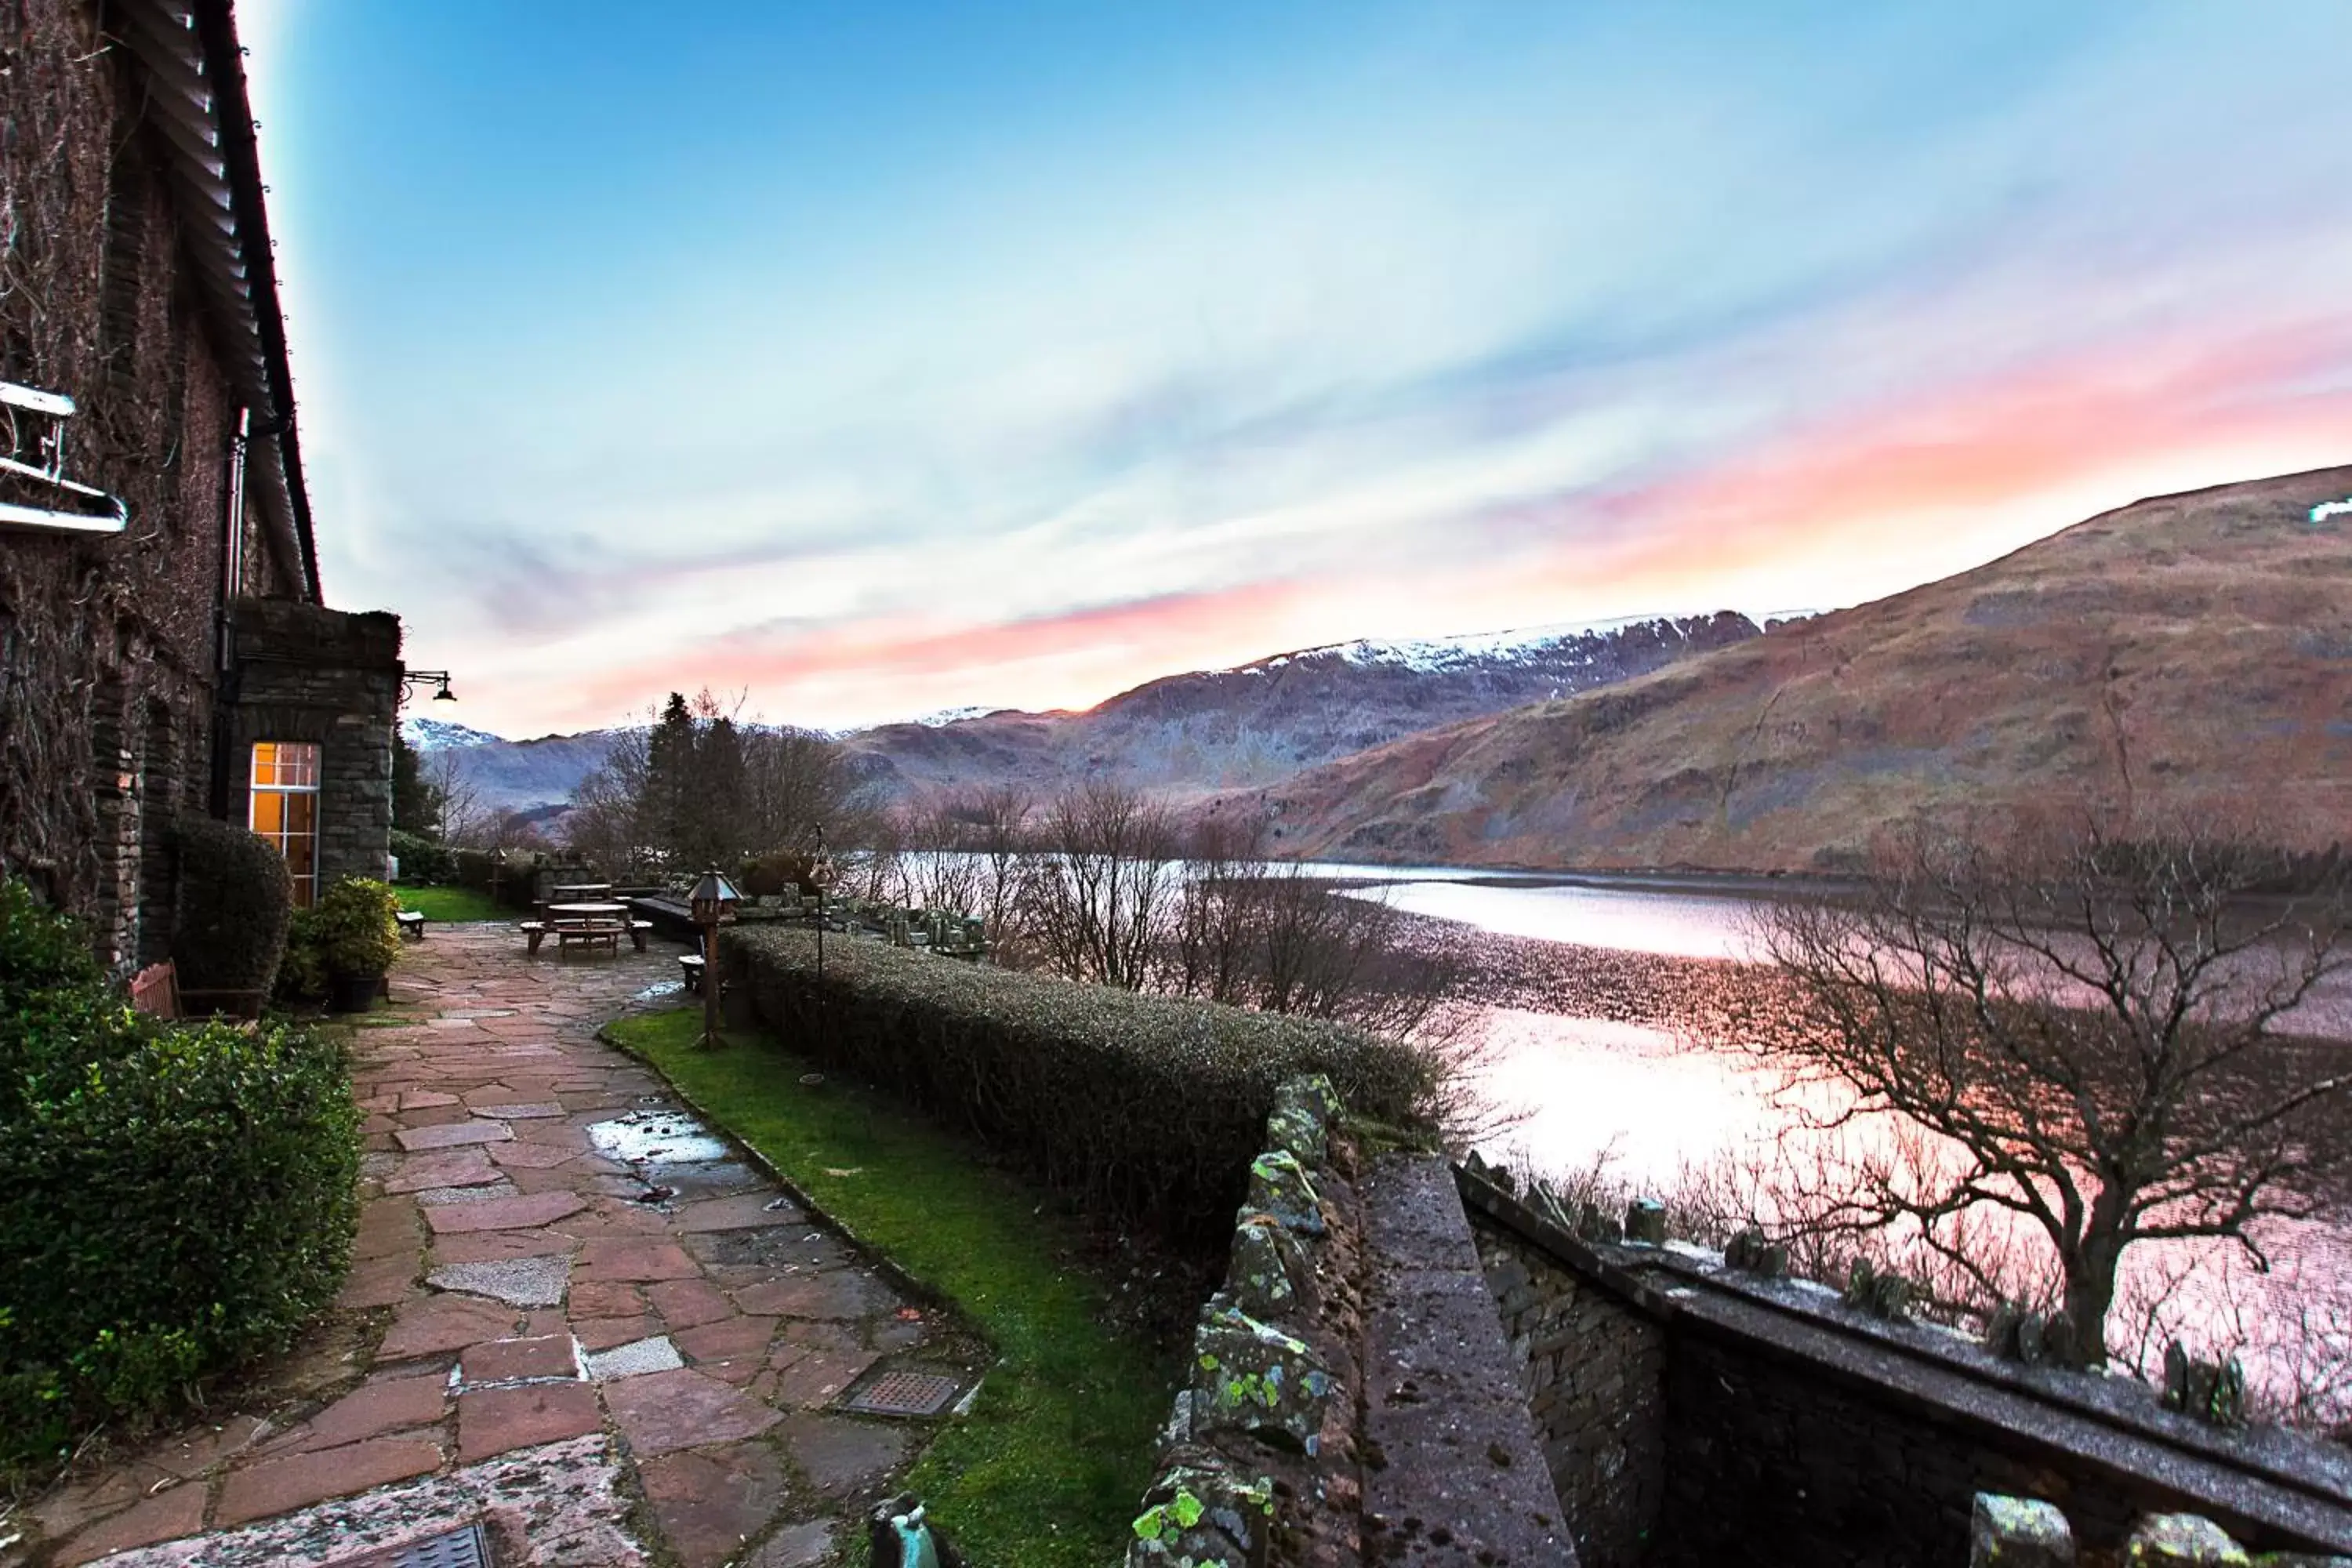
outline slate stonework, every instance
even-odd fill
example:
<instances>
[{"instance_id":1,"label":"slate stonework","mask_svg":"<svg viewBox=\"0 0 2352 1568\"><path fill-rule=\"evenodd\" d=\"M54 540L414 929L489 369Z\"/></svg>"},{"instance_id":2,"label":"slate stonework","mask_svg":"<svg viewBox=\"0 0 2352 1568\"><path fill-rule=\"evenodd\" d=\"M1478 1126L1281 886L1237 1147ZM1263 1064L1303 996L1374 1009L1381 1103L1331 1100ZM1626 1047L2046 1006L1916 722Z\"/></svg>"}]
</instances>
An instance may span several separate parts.
<instances>
[{"instance_id":1,"label":"slate stonework","mask_svg":"<svg viewBox=\"0 0 2352 1568\"><path fill-rule=\"evenodd\" d=\"M350 876L383 877L392 822L392 749L402 678L400 622L389 613L349 614L289 601L243 600L235 606L233 709L228 752L229 799L242 804L249 790L252 747L257 742L309 742L320 745L319 888Z\"/></svg>"}]
</instances>

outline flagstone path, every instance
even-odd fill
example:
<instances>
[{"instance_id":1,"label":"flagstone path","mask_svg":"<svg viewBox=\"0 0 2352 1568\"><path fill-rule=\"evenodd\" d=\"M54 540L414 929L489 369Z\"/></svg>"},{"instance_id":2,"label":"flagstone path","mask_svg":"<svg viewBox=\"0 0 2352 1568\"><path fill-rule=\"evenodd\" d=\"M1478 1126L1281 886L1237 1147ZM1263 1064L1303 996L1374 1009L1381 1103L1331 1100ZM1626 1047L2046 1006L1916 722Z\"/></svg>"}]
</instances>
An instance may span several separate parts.
<instances>
[{"instance_id":1,"label":"flagstone path","mask_svg":"<svg viewBox=\"0 0 2352 1568\"><path fill-rule=\"evenodd\" d=\"M355 1032L355 1086L367 1117L364 1207L339 1328L294 1375L316 1393L175 1437L28 1507L30 1561L52 1568L101 1560L116 1568L209 1568L330 1563L488 1519L502 1564L678 1563L688 1568L804 1568L856 1551L864 1506L888 1491L923 1445L927 1425L842 1414L835 1403L870 1368L961 1373L945 1325L723 1144L698 1142L656 1075L593 1034L677 973L675 952L527 959L510 927L445 925L406 951L394 978L394 1012Z\"/></svg>"}]
</instances>

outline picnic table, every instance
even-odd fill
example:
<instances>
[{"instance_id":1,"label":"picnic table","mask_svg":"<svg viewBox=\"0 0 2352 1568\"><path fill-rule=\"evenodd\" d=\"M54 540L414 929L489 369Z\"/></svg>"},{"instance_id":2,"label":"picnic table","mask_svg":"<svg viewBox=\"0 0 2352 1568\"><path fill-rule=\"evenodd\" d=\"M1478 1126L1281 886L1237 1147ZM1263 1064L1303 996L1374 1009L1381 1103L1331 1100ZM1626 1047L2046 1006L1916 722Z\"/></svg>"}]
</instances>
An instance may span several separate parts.
<instances>
[{"instance_id":1,"label":"picnic table","mask_svg":"<svg viewBox=\"0 0 2352 1568\"><path fill-rule=\"evenodd\" d=\"M628 904L604 900L582 900L567 901L551 901L544 906L544 919L521 922L530 953L535 955L543 939L551 932L557 939L560 951L573 945L603 945L616 952L619 936L628 935L638 951L644 951L650 921L630 920Z\"/></svg>"}]
</instances>

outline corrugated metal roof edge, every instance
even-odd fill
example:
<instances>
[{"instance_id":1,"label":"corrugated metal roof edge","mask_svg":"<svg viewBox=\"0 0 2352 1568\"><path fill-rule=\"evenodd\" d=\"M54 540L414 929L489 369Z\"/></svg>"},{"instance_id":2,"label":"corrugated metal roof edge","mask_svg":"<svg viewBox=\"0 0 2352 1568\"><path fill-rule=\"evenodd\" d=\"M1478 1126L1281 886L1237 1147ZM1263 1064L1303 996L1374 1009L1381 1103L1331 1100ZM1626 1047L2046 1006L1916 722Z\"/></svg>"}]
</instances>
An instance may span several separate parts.
<instances>
[{"instance_id":1,"label":"corrugated metal roof edge","mask_svg":"<svg viewBox=\"0 0 2352 1568\"><path fill-rule=\"evenodd\" d=\"M253 307L277 416L275 436L302 559L301 564L310 603L323 604L313 525L300 458L297 410L259 167L257 142L234 18L234 0L194 0L193 14L207 76L215 86L215 112L238 223L239 237L253 292Z\"/></svg>"},{"instance_id":2,"label":"corrugated metal roof edge","mask_svg":"<svg viewBox=\"0 0 2352 1568\"><path fill-rule=\"evenodd\" d=\"M291 373L269 236L256 136L231 0L113 0L109 11L130 26L128 55L163 93L156 107L164 146L180 177L173 184L189 245L210 287L199 290L215 312L234 378L270 405L256 408L256 440L268 440L276 460L256 451L247 468L258 506L281 541L290 533L307 600L323 605L315 538L301 461ZM208 139L219 150L217 169L199 145ZM202 98L191 98L189 81L201 82Z\"/></svg>"}]
</instances>

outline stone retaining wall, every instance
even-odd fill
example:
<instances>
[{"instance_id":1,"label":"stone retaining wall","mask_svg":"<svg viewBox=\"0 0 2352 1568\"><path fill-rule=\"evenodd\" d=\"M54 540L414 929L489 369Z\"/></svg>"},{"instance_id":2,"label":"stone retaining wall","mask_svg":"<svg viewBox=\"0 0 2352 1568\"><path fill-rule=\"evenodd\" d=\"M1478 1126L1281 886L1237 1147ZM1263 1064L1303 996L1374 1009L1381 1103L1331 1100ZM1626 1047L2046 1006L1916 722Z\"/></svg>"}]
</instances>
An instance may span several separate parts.
<instances>
[{"instance_id":1,"label":"stone retaining wall","mask_svg":"<svg viewBox=\"0 0 2352 1568\"><path fill-rule=\"evenodd\" d=\"M1442 1157L1398 1152L1364 1155L1342 1128L1330 1083L1318 1075L1282 1086L1236 1221L1226 1280L1201 1311L1189 1386L1179 1394L1128 1553L1128 1568L1263 1568L1271 1563L1337 1568L1406 1559L1435 1568L1573 1563L1563 1518L1529 1425L1463 1211Z\"/></svg>"},{"instance_id":2,"label":"stone retaining wall","mask_svg":"<svg viewBox=\"0 0 2352 1568\"><path fill-rule=\"evenodd\" d=\"M2274 1430L2224 1430L2165 1409L2136 1381L2008 1362L1947 1329L1868 1317L1819 1285L1747 1273L1700 1247L1595 1244L1572 1236L1481 1173L1456 1171L1487 1275L1581 1553L1591 1564L1709 1565L1732 1559L1763 1565L1958 1564L1969 1559L1970 1521L1979 1492L2042 1499L2061 1506L2090 1551L2117 1552L2143 1516L2199 1514L2259 1552L2352 1553L2352 1452Z\"/></svg>"},{"instance_id":3,"label":"stone retaining wall","mask_svg":"<svg viewBox=\"0 0 2352 1568\"><path fill-rule=\"evenodd\" d=\"M1523 1376L1523 1389L1584 1568L1628 1568L1640 1562L1659 1519L1665 1488L1666 1332L1663 1321L1639 1310L1618 1293L1549 1258L1539 1247L1503 1227L1486 1226L1476 1229L1476 1247Z\"/></svg>"}]
</instances>

